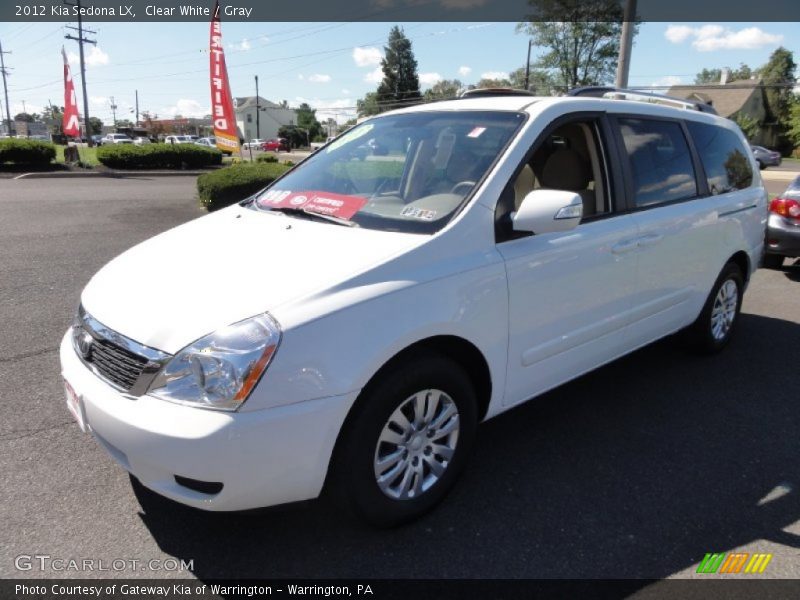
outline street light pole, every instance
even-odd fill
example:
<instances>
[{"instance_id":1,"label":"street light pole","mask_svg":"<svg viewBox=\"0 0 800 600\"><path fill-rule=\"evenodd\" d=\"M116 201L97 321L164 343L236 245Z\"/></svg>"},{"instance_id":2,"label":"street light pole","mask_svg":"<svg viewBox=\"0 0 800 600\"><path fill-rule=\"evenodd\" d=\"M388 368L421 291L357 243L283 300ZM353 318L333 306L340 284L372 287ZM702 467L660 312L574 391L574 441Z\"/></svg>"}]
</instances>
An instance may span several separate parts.
<instances>
[{"instance_id":1,"label":"street light pole","mask_svg":"<svg viewBox=\"0 0 800 600\"><path fill-rule=\"evenodd\" d=\"M88 101L86 81L84 46L85 43L96 45L96 41L85 38L83 33L92 34L97 34L93 31L84 29L82 23L82 13L81 0L75 0L75 5L68 1L64 0L64 5L77 7L77 14L78 28L77 26L78 38L71 35L66 35L65 38L77 41L79 46L80 65L82 85L84 112L84 127L88 146L93 146L89 121ZM76 28L67 25L67 28L75 30Z\"/></svg>"},{"instance_id":2,"label":"street light pole","mask_svg":"<svg viewBox=\"0 0 800 600\"><path fill-rule=\"evenodd\" d=\"M255 77L256 103L256 126L257 130L256 133L256 138L260 140L260 115L259 100L258 77L256 74Z\"/></svg>"},{"instance_id":3,"label":"street light pole","mask_svg":"<svg viewBox=\"0 0 800 600\"><path fill-rule=\"evenodd\" d=\"M526 62L525 77L525 91L529 90L530 66L530 57L531 53L532 39L529 38L528 43L527 58Z\"/></svg>"},{"instance_id":4,"label":"street light pole","mask_svg":"<svg viewBox=\"0 0 800 600\"><path fill-rule=\"evenodd\" d=\"M2 75L5 100L6 124L6 134L10 136L12 133L12 129L10 111L6 78L8 74L8 71L5 66L3 58L4 54L10 54L10 52L2 50L2 43L0 43L0 72Z\"/></svg>"},{"instance_id":5,"label":"street light pole","mask_svg":"<svg viewBox=\"0 0 800 600\"><path fill-rule=\"evenodd\" d=\"M627 88L630 64L631 51L635 26L636 12L636 0L626 0L623 16L623 20L620 47L616 77L615 87L621 89Z\"/></svg>"}]
</instances>

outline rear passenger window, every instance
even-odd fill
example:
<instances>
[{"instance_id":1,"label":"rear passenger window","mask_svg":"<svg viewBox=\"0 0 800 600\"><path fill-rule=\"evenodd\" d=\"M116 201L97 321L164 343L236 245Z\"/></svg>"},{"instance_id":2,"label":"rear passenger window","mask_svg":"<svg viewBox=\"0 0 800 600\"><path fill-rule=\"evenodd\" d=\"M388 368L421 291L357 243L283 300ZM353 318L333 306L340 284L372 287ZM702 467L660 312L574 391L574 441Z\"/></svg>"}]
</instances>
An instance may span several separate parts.
<instances>
[{"instance_id":1,"label":"rear passenger window","mask_svg":"<svg viewBox=\"0 0 800 600\"><path fill-rule=\"evenodd\" d=\"M621 118L619 122L633 177L635 206L641 207L687 199L697 196L697 183L690 151L681 126L677 122L645 119Z\"/></svg>"},{"instance_id":2,"label":"rear passenger window","mask_svg":"<svg viewBox=\"0 0 800 600\"><path fill-rule=\"evenodd\" d=\"M720 194L749 187L752 183L753 177L752 169L745 149L739 138L734 132L719 126L688 121L687 125L701 159L711 194Z\"/></svg>"}]
</instances>

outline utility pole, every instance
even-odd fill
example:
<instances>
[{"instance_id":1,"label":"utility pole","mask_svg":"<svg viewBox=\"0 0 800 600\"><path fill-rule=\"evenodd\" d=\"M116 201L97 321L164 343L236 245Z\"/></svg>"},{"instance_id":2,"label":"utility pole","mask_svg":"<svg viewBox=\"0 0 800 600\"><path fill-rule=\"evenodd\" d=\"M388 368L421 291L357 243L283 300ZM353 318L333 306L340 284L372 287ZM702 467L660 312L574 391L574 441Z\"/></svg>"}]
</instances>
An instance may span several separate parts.
<instances>
[{"instance_id":1,"label":"utility pole","mask_svg":"<svg viewBox=\"0 0 800 600\"><path fill-rule=\"evenodd\" d=\"M136 119L135 124L138 128L139 124L139 107L138 94L138 90L135 90L135 111Z\"/></svg>"},{"instance_id":2,"label":"utility pole","mask_svg":"<svg viewBox=\"0 0 800 600\"><path fill-rule=\"evenodd\" d=\"M74 6L78 8L78 27L66 26L70 29L78 31L78 38L68 34L65 38L77 41L79 46L80 64L84 113L84 128L88 146L93 146L89 123L89 117L85 67L84 46L85 43L96 45L96 40L91 40L84 37L84 33L96 35L96 31L86 30L83 29L82 20L81 0L75 0L75 3L64 0L64 4L68 6Z\"/></svg>"},{"instance_id":3,"label":"utility pole","mask_svg":"<svg viewBox=\"0 0 800 600\"><path fill-rule=\"evenodd\" d=\"M525 77L525 91L529 90L530 66L530 57L531 53L532 39L529 38L528 43L527 58L526 62Z\"/></svg>"},{"instance_id":4,"label":"utility pole","mask_svg":"<svg viewBox=\"0 0 800 600\"><path fill-rule=\"evenodd\" d=\"M623 89L628 87L628 80L630 65L630 61L636 15L636 0L626 0L623 16L623 20L620 47L615 85L616 88Z\"/></svg>"},{"instance_id":5,"label":"utility pole","mask_svg":"<svg viewBox=\"0 0 800 600\"><path fill-rule=\"evenodd\" d=\"M9 74L4 62L4 54L12 54L8 51L3 52L2 43L0 43L0 73L2 73L5 102L6 122L6 132L9 136L16 132L12 130L10 112L10 107L8 98L7 83L6 79Z\"/></svg>"},{"instance_id":6,"label":"utility pole","mask_svg":"<svg viewBox=\"0 0 800 600\"><path fill-rule=\"evenodd\" d=\"M256 100L256 127L257 129L256 134L256 138L260 140L260 117L259 98L258 81L258 77L256 74L255 78Z\"/></svg>"},{"instance_id":7,"label":"utility pole","mask_svg":"<svg viewBox=\"0 0 800 600\"><path fill-rule=\"evenodd\" d=\"M117 126L116 113L117 106L115 103L114 98L112 95L110 98L110 107L112 111L112 116L113 126L116 131Z\"/></svg>"}]
</instances>

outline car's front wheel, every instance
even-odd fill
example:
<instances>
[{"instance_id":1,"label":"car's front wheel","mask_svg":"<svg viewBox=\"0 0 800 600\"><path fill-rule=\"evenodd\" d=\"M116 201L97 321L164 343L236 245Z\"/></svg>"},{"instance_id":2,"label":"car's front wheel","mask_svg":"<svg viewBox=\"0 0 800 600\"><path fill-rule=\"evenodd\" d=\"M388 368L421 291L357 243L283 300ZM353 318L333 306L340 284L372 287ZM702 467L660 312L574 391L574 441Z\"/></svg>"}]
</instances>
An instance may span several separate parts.
<instances>
[{"instance_id":1,"label":"car's front wheel","mask_svg":"<svg viewBox=\"0 0 800 600\"><path fill-rule=\"evenodd\" d=\"M477 422L477 401L469 376L459 364L444 356L426 352L413 359L403 361L391 367L365 389L343 431L334 458L332 477L337 494L359 517L377 526L393 526L415 519L431 509L442 500L453 485L466 460L474 439Z\"/></svg>"}]
</instances>

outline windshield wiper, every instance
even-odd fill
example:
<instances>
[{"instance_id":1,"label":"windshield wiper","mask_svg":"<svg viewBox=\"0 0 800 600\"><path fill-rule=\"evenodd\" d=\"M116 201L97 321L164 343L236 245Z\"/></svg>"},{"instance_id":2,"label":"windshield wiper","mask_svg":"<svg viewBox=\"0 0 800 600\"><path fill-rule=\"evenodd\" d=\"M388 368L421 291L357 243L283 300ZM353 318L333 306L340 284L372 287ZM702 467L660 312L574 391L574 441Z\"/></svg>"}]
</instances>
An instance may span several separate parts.
<instances>
[{"instance_id":1,"label":"windshield wiper","mask_svg":"<svg viewBox=\"0 0 800 600\"><path fill-rule=\"evenodd\" d=\"M311 218L315 218L340 225L351 227L359 227L359 225L353 221L332 215L324 214L301 207L269 207L268 211L280 212L284 214L296 216L301 215L306 215Z\"/></svg>"}]
</instances>

